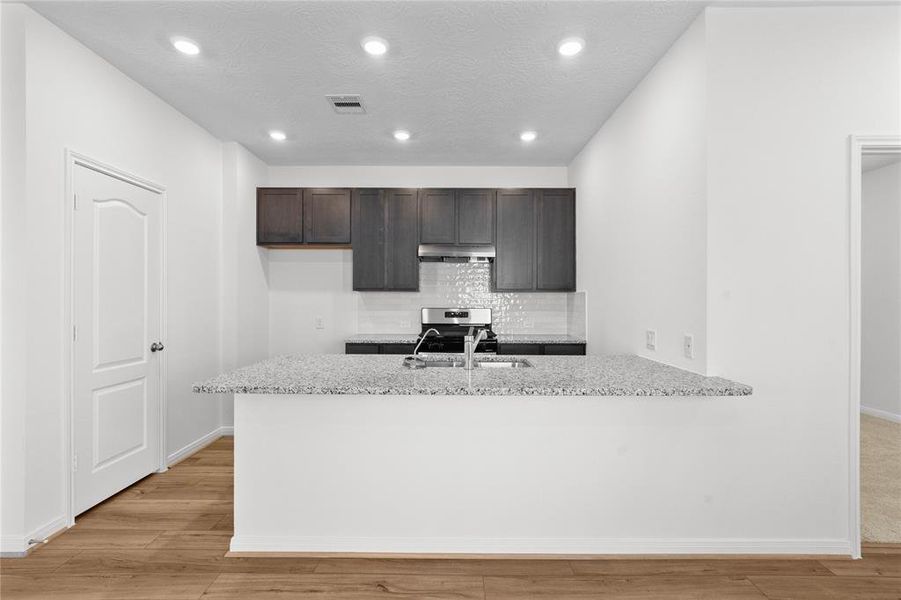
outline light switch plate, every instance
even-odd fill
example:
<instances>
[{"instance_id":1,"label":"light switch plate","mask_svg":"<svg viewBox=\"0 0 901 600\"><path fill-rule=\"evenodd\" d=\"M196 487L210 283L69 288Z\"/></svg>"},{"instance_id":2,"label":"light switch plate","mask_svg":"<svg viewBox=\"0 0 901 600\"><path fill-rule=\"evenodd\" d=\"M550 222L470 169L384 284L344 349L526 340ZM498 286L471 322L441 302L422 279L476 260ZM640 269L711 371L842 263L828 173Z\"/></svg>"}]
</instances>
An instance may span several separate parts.
<instances>
[{"instance_id":1,"label":"light switch plate","mask_svg":"<svg viewBox=\"0 0 901 600\"><path fill-rule=\"evenodd\" d=\"M657 334L656 330L646 330L646 348L649 350L656 351L657 339Z\"/></svg>"}]
</instances>

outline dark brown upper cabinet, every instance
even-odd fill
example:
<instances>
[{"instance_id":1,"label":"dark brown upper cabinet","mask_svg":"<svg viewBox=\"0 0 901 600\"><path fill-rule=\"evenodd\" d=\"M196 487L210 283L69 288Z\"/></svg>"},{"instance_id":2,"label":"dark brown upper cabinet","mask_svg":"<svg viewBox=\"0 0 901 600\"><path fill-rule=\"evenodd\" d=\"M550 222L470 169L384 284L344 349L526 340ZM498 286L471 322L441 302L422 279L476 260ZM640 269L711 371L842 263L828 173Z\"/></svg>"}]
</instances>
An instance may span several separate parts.
<instances>
[{"instance_id":1,"label":"dark brown upper cabinet","mask_svg":"<svg viewBox=\"0 0 901 600\"><path fill-rule=\"evenodd\" d=\"M576 252L575 195L573 189L546 189L537 191L536 208L536 278L535 289L541 291L576 291Z\"/></svg>"},{"instance_id":2,"label":"dark brown upper cabinet","mask_svg":"<svg viewBox=\"0 0 901 600\"><path fill-rule=\"evenodd\" d=\"M575 194L573 189L535 189L531 190L497 190L497 228L496 257L494 265L494 290L499 291L576 291L575 244Z\"/></svg>"},{"instance_id":3,"label":"dark brown upper cabinet","mask_svg":"<svg viewBox=\"0 0 901 600\"><path fill-rule=\"evenodd\" d=\"M419 291L419 265L417 253L418 240L419 204L417 190L391 189L355 189L353 193L352 207L353 253L353 289L359 291Z\"/></svg>"},{"instance_id":4,"label":"dark brown upper cabinet","mask_svg":"<svg viewBox=\"0 0 901 600\"><path fill-rule=\"evenodd\" d=\"M272 248L353 247L353 289L361 291L416 291L419 287L419 267L417 247L421 243L467 245L496 245L496 257L491 271L494 291L572 291L576 289L575 191L571 189L437 189L257 188L257 244Z\"/></svg>"},{"instance_id":5,"label":"dark brown upper cabinet","mask_svg":"<svg viewBox=\"0 0 901 600\"><path fill-rule=\"evenodd\" d=\"M275 248L298 248L323 246L348 247L351 240L351 195L349 189L257 188L257 245Z\"/></svg>"},{"instance_id":6,"label":"dark brown upper cabinet","mask_svg":"<svg viewBox=\"0 0 901 600\"><path fill-rule=\"evenodd\" d=\"M495 237L496 191L487 189L459 189L456 194L457 204L457 244L484 245L494 244Z\"/></svg>"},{"instance_id":7,"label":"dark brown upper cabinet","mask_svg":"<svg viewBox=\"0 0 901 600\"><path fill-rule=\"evenodd\" d=\"M354 189L352 197L352 214L353 248L352 267L353 289L358 291L375 290L384 290L386 285L385 221L386 217L384 193L379 189Z\"/></svg>"},{"instance_id":8,"label":"dark brown upper cabinet","mask_svg":"<svg viewBox=\"0 0 901 600\"><path fill-rule=\"evenodd\" d=\"M351 244L351 189L334 188L327 189L303 189L304 219L304 239L306 243L315 244Z\"/></svg>"},{"instance_id":9,"label":"dark brown upper cabinet","mask_svg":"<svg viewBox=\"0 0 901 600\"><path fill-rule=\"evenodd\" d=\"M422 189L419 194L420 202L420 242L426 244L482 245L494 243L495 197L495 191L486 189Z\"/></svg>"},{"instance_id":10,"label":"dark brown upper cabinet","mask_svg":"<svg viewBox=\"0 0 901 600\"><path fill-rule=\"evenodd\" d=\"M294 188L257 188L257 245L274 245L301 244L304 240L302 190Z\"/></svg>"},{"instance_id":11,"label":"dark brown upper cabinet","mask_svg":"<svg viewBox=\"0 0 901 600\"><path fill-rule=\"evenodd\" d=\"M455 189L421 189L420 194L420 239L423 244L456 244L456 206Z\"/></svg>"},{"instance_id":12,"label":"dark brown upper cabinet","mask_svg":"<svg viewBox=\"0 0 901 600\"><path fill-rule=\"evenodd\" d=\"M385 191L386 211L386 237L387 273L386 289L392 291L419 291L419 270L418 247L419 241L418 228L419 206L417 189L392 189Z\"/></svg>"},{"instance_id":13,"label":"dark brown upper cabinet","mask_svg":"<svg viewBox=\"0 0 901 600\"><path fill-rule=\"evenodd\" d=\"M506 189L497 191L497 210L496 255L493 272L495 291L528 291L534 289L535 233L535 191L527 189Z\"/></svg>"}]
</instances>

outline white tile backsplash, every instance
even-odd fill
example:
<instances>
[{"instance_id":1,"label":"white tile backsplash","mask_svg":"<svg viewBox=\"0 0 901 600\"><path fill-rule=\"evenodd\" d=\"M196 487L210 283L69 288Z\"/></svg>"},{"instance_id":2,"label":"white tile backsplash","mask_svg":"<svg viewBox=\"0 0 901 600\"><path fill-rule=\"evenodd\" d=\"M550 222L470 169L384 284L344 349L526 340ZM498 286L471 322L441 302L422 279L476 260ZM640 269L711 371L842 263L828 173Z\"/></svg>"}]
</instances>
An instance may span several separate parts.
<instances>
[{"instance_id":1,"label":"white tile backsplash","mask_svg":"<svg viewBox=\"0 0 901 600\"><path fill-rule=\"evenodd\" d=\"M491 293L490 265L482 263L420 263L420 291L415 293L401 292L372 292L356 293L357 332L362 333L381 333L418 331L421 307L487 307L492 309L494 328L498 333L567 333L584 336L585 322L585 293Z\"/></svg>"},{"instance_id":2,"label":"white tile backsplash","mask_svg":"<svg viewBox=\"0 0 901 600\"><path fill-rule=\"evenodd\" d=\"M567 334L576 337L584 339L587 333L587 303L586 294L584 291L567 294Z\"/></svg>"}]
</instances>

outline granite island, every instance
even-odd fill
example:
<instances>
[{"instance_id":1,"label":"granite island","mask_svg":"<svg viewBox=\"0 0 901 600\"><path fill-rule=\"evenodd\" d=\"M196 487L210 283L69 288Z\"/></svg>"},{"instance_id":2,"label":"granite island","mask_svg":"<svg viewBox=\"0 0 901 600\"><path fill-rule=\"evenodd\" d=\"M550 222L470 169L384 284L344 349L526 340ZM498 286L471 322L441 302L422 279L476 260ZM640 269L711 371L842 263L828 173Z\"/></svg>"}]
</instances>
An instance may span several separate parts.
<instances>
[{"instance_id":1,"label":"granite island","mask_svg":"<svg viewBox=\"0 0 901 600\"><path fill-rule=\"evenodd\" d=\"M706 377L635 356L528 356L531 367L518 369L403 368L400 355L302 355L276 357L194 385L195 393L235 393L235 526L231 552L363 553L564 554L705 551L706 546L684 541L678 516L703 510L719 481L708 471L738 406L750 400L751 387L716 377ZM638 512L642 519L623 519Z\"/></svg>"}]
</instances>

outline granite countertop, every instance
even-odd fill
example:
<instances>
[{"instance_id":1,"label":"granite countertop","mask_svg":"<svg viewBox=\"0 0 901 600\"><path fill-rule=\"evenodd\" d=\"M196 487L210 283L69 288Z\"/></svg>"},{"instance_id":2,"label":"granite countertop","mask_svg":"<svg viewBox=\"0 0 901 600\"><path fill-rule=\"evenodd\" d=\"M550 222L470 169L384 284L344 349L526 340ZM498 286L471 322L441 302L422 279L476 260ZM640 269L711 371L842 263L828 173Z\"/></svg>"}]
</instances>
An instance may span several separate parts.
<instances>
[{"instance_id":1,"label":"granite countertop","mask_svg":"<svg viewBox=\"0 0 901 600\"><path fill-rule=\"evenodd\" d=\"M547 344L586 344L586 338L565 334L511 334L497 333L499 343L524 343ZM370 334L358 334L345 338L345 343L417 343L419 333L402 334L376 333Z\"/></svg>"},{"instance_id":2,"label":"granite countertop","mask_svg":"<svg viewBox=\"0 0 901 600\"><path fill-rule=\"evenodd\" d=\"M534 367L515 369L482 369L440 368L408 369L402 366L403 357L398 355L287 355L272 358L193 385L194 392L211 393L408 395L567 396L735 396L752 394L752 387L716 377L707 377L632 355L600 356L524 356ZM442 355L429 355L426 360L439 360ZM490 360L508 360L513 357L495 357Z\"/></svg>"},{"instance_id":3,"label":"granite countertop","mask_svg":"<svg viewBox=\"0 0 901 600\"><path fill-rule=\"evenodd\" d=\"M397 333L393 334L387 333L374 333L370 334L358 334L345 338L345 343L415 343L418 341L419 333Z\"/></svg>"}]
</instances>

